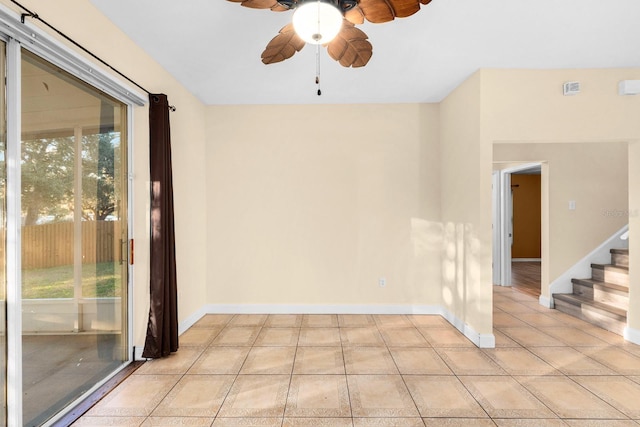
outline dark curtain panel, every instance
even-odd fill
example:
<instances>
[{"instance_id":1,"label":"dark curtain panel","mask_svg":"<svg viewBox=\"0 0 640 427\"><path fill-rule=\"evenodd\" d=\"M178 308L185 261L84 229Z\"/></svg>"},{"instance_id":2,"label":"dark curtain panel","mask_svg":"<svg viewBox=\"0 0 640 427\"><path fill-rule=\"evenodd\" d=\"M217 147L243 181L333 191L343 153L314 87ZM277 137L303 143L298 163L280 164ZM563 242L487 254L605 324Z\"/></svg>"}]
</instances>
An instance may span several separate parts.
<instances>
[{"instance_id":1,"label":"dark curtain panel","mask_svg":"<svg viewBox=\"0 0 640 427\"><path fill-rule=\"evenodd\" d=\"M174 215L169 117L169 104L165 94L150 94L149 122L150 134L151 224L150 271L150 311L143 357L148 358L160 358L178 350L177 287L175 252Z\"/></svg>"}]
</instances>

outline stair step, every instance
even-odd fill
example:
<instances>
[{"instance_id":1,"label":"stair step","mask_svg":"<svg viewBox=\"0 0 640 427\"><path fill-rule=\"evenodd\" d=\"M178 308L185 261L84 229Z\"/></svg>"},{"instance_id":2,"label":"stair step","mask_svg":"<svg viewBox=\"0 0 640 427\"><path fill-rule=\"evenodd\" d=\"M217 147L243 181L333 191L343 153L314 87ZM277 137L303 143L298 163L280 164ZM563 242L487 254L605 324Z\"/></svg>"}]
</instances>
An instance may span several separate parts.
<instances>
[{"instance_id":1,"label":"stair step","mask_svg":"<svg viewBox=\"0 0 640 427\"><path fill-rule=\"evenodd\" d=\"M601 282L591 279L572 279L573 287L573 293L590 300L612 305L621 309L628 310L629 304L629 291L628 287L605 282Z\"/></svg>"},{"instance_id":2,"label":"stair step","mask_svg":"<svg viewBox=\"0 0 640 427\"><path fill-rule=\"evenodd\" d=\"M618 334L622 335L627 323L626 317L628 311L613 306L595 301L591 301L586 298L572 294L553 294L555 308L560 311L581 319Z\"/></svg>"},{"instance_id":3,"label":"stair step","mask_svg":"<svg viewBox=\"0 0 640 427\"><path fill-rule=\"evenodd\" d=\"M606 264L599 264L591 263L592 273L592 278L597 281L610 283L625 286L628 288L629 284L628 267Z\"/></svg>"},{"instance_id":4,"label":"stair step","mask_svg":"<svg viewBox=\"0 0 640 427\"><path fill-rule=\"evenodd\" d=\"M613 265L627 267L628 269L629 263L629 249L610 249L611 257L611 262Z\"/></svg>"},{"instance_id":5,"label":"stair step","mask_svg":"<svg viewBox=\"0 0 640 427\"><path fill-rule=\"evenodd\" d=\"M627 311L607 304L594 301L589 301L588 299L572 294L553 294L554 299L559 299L584 308L592 309L595 311L602 312L603 314L613 318L626 319Z\"/></svg>"}]
</instances>

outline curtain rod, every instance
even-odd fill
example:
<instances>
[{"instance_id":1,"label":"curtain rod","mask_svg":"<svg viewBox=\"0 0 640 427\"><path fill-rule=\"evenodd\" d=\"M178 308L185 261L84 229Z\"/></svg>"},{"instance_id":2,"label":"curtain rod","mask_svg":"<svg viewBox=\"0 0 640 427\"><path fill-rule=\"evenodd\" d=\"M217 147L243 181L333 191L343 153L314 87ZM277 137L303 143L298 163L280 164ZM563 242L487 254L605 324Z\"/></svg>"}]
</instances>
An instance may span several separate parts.
<instances>
[{"instance_id":1,"label":"curtain rod","mask_svg":"<svg viewBox=\"0 0 640 427\"><path fill-rule=\"evenodd\" d=\"M77 42L53 26L43 19L39 17L39 15L31 11L17 1L15 0L10 0L26 12L21 14L21 21L24 25L25 17L29 17L38 20L62 37L107 67L148 94L151 93L142 86L118 70Z\"/></svg>"}]
</instances>

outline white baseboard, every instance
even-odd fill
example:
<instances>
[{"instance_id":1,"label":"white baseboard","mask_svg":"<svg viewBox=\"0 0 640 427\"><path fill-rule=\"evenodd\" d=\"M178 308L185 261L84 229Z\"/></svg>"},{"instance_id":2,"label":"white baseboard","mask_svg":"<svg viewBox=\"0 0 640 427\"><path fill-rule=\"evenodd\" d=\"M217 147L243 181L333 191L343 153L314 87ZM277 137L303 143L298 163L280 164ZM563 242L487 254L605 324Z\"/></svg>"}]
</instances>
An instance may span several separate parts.
<instances>
[{"instance_id":1,"label":"white baseboard","mask_svg":"<svg viewBox=\"0 0 640 427\"><path fill-rule=\"evenodd\" d=\"M205 305L198 310L187 318L181 322L179 322L178 329L178 334L181 335L185 332L191 327L207 313ZM144 345L140 346L134 346L134 360L148 360L145 358L143 358L142 354L144 349Z\"/></svg>"},{"instance_id":2,"label":"white baseboard","mask_svg":"<svg viewBox=\"0 0 640 427\"><path fill-rule=\"evenodd\" d=\"M477 346L481 348L495 348L495 336L491 334L480 334L441 306L422 305L307 305L253 304L210 304L203 307L179 324L180 335L206 314L326 314L404 314L439 315L444 318Z\"/></svg>"},{"instance_id":3,"label":"white baseboard","mask_svg":"<svg viewBox=\"0 0 640 427\"><path fill-rule=\"evenodd\" d=\"M553 309L554 307L554 303L552 298L541 295L539 298L539 303L540 305L550 309Z\"/></svg>"},{"instance_id":4,"label":"white baseboard","mask_svg":"<svg viewBox=\"0 0 640 427\"><path fill-rule=\"evenodd\" d=\"M495 336L492 334L480 334L467 324L447 310L442 309L443 313L441 315L451 324L462 333L477 346L480 348L495 348Z\"/></svg>"},{"instance_id":5,"label":"white baseboard","mask_svg":"<svg viewBox=\"0 0 640 427\"><path fill-rule=\"evenodd\" d=\"M144 346L135 346L134 349L134 360L137 361L142 360L146 360L146 358L143 358L142 354L144 349Z\"/></svg>"},{"instance_id":6,"label":"white baseboard","mask_svg":"<svg viewBox=\"0 0 640 427\"><path fill-rule=\"evenodd\" d=\"M207 306L203 306L198 310L194 313L181 322L179 322L178 329L178 334L181 335L194 325L194 324L209 312L206 310Z\"/></svg>"},{"instance_id":7,"label":"white baseboard","mask_svg":"<svg viewBox=\"0 0 640 427\"><path fill-rule=\"evenodd\" d=\"M624 330L624 339L635 344L640 345L640 330L634 329L627 326Z\"/></svg>"},{"instance_id":8,"label":"white baseboard","mask_svg":"<svg viewBox=\"0 0 640 427\"><path fill-rule=\"evenodd\" d=\"M203 314L223 313L224 314L441 314L442 310L440 306L387 305L311 305L252 304L211 304L205 306ZM199 312L203 312L202 308Z\"/></svg>"},{"instance_id":9,"label":"white baseboard","mask_svg":"<svg viewBox=\"0 0 640 427\"><path fill-rule=\"evenodd\" d=\"M479 334L478 337L478 342L476 345L480 348L495 348L496 344L495 335L493 334Z\"/></svg>"}]
</instances>

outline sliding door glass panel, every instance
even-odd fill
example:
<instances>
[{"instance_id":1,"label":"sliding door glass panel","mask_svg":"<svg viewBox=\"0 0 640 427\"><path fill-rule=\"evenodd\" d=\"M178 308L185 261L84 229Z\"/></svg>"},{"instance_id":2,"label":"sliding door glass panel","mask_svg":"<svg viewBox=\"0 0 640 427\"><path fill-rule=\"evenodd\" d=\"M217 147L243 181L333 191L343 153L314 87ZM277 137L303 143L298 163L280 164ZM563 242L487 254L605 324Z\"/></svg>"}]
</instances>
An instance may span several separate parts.
<instances>
[{"instance_id":1,"label":"sliding door glass panel","mask_svg":"<svg viewBox=\"0 0 640 427\"><path fill-rule=\"evenodd\" d=\"M6 164L5 159L6 139L6 87L2 83L0 86L0 382L0 400L2 404L2 411L0 414L0 425L7 425L6 418L7 414L6 393L7 388L6 339L6 332L7 328L6 321L6 224ZM0 81L4 83L6 74L6 44L0 40Z\"/></svg>"},{"instance_id":2,"label":"sliding door glass panel","mask_svg":"<svg viewBox=\"0 0 640 427\"><path fill-rule=\"evenodd\" d=\"M24 425L39 425L59 412L117 369L128 359L127 335L126 184L126 106L23 49L21 65L22 126L21 141L22 275L23 415Z\"/></svg>"}]
</instances>

